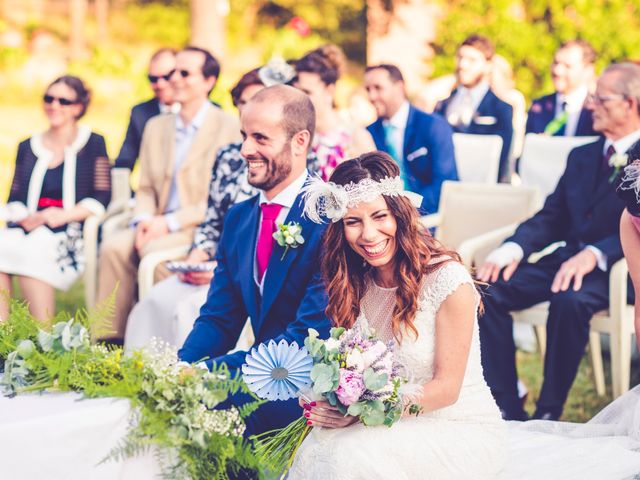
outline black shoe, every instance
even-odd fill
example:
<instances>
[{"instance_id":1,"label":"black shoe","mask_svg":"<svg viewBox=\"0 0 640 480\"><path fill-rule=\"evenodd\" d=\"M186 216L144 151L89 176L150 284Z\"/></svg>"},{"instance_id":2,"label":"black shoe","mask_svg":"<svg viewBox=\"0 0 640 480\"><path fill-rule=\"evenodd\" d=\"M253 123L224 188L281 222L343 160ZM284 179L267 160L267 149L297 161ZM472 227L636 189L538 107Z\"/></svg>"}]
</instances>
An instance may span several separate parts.
<instances>
[{"instance_id":1,"label":"black shoe","mask_svg":"<svg viewBox=\"0 0 640 480\"><path fill-rule=\"evenodd\" d=\"M529 420L529 416L526 411L522 410L517 412L508 412L503 409L499 409L503 419L507 421L525 421Z\"/></svg>"},{"instance_id":2,"label":"black shoe","mask_svg":"<svg viewBox=\"0 0 640 480\"><path fill-rule=\"evenodd\" d=\"M556 421L558 421L560 417L560 415L550 411L542 411L536 410L532 418L534 420Z\"/></svg>"}]
</instances>

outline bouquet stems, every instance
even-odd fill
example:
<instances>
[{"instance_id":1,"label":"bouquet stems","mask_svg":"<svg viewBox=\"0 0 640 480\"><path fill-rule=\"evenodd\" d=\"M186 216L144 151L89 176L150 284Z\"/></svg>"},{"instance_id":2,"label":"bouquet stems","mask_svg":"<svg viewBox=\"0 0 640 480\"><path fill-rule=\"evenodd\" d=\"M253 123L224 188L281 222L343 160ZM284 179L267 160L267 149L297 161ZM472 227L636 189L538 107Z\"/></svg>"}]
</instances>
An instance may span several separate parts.
<instances>
[{"instance_id":1,"label":"bouquet stems","mask_svg":"<svg viewBox=\"0 0 640 480\"><path fill-rule=\"evenodd\" d=\"M291 467L293 463L296 453L304 440L310 432L312 427L307 425L307 419L302 417L283 428L270 431L253 437L255 444L255 452L259 459L274 472L280 472L282 480Z\"/></svg>"}]
</instances>

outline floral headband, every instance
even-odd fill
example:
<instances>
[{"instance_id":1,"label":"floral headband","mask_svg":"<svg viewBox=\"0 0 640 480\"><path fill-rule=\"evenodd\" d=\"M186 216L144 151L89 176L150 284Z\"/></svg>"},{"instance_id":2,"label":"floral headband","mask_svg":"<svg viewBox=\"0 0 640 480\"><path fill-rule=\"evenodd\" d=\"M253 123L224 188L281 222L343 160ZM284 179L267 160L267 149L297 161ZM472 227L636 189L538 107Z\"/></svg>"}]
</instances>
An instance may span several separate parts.
<instances>
[{"instance_id":1,"label":"floral headband","mask_svg":"<svg viewBox=\"0 0 640 480\"><path fill-rule=\"evenodd\" d=\"M316 223L323 223L322 217L326 217L333 222L337 222L345 216L348 208L352 208L363 202L371 202L381 195L392 196L403 196L408 198L415 207L419 208L422 202L422 195L404 190L404 181L399 177L386 177L379 181L367 177L357 183L352 182L344 186L324 181L318 176L311 178L303 188L304 216Z\"/></svg>"}]
</instances>

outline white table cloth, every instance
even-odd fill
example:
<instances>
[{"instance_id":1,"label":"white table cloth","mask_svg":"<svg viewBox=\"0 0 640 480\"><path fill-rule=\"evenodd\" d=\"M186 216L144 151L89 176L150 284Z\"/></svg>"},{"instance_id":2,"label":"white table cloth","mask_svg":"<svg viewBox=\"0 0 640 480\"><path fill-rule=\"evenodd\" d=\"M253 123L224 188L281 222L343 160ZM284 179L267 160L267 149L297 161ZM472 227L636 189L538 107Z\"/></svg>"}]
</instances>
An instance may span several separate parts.
<instances>
[{"instance_id":1,"label":"white table cloth","mask_svg":"<svg viewBox=\"0 0 640 480\"><path fill-rule=\"evenodd\" d=\"M143 480L159 478L159 469L151 453L121 462L111 461L98 465L125 436L128 429L130 418L130 406L128 400L111 398L97 399L83 399L80 395L72 393L50 393L46 394L21 395L13 398L0 397L0 478L15 480L39 480L43 479L58 480Z\"/></svg>"}]
</instances>

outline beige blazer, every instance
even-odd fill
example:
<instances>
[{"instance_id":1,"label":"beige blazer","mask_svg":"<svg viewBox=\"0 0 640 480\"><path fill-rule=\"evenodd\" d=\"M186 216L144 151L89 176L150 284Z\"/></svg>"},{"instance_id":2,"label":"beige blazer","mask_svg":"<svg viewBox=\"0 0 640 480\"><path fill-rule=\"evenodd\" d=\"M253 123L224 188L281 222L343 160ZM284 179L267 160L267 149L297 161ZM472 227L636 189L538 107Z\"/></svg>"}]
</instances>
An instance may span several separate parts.
<instances>
[{"instance_id":1,"label":"beige blazer","mask_svg":"<svg viewBox=\"0 0 640 480\"><path fill-rule=\"evenodd\" d=\"M214 106L208 112L204 122L197 132L190 149L177 172L176 184L180 202L180 207L175 213L176 218L180 223L182 230L194 227L204 220L207 206L208 192L213 164L217 151L220 147L229 143L240 141L239 121L236 117ZM163 214L168 202L174 167L175 130L176 114L166 114L153 117L148 121L143 134L140 153L140 181L136 196L134 216Z\"/></svg>"}]
</instances>

